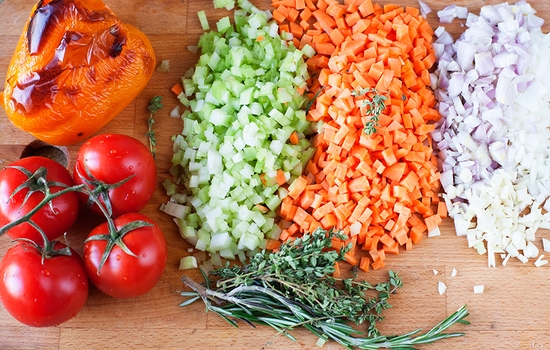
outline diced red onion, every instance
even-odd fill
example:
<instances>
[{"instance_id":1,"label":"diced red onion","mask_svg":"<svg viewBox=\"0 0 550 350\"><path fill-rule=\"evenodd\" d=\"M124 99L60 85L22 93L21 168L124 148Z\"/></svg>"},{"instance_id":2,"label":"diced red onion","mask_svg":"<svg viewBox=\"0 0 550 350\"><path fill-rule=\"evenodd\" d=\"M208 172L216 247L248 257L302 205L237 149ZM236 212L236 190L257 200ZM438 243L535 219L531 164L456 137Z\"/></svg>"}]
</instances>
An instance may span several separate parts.
<instances>
[{"instance_id":1,"label":"diced red onion","mask_svg":"<svg viewBox=\"0 0 550 350\"><path fill-rule=\"evenodd\" d=\"M455 43L442 26L435 30L438 62L438 67L433 74L438 88L435 93L441 118L433 135L440 166L443 197L449 209L449 214L454 220L457 234L467 236L469 244L481 253L488 252L488 264L494 266L496 253L503 253L503 265L512 256L524 262L536 255L531 243L535 238L534 233L539 226L550 228L550 214L542 214L541 208L550 209L550 121L544 114L550 102L550 36L541 33L541 27L544 22L527 2L521 1L512 5L507 3L482 7L478 16L463 10L452 4L437 12L441 22L448 22L456 18L466 18L466 30Z\"/></svg>"},{"instance_id":2,"label":"diced red onion","mask_svg":"<svg viewBox=\"0 0 550 350\"><path fill-rule=\"evenodd\" d=\"M418 0L419 5L421 14L425 19L427 15L428 14L432 12L432 10L427 3L426 5L425 1L419 0Z\"/></svg>"}]
</instances>

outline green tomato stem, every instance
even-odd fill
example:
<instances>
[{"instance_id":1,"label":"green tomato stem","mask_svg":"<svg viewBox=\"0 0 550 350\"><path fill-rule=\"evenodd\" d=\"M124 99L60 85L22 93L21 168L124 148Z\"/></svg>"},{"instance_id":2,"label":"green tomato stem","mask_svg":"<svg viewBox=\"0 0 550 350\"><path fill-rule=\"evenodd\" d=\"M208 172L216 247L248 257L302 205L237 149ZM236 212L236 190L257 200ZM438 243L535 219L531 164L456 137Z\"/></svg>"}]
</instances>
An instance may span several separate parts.
<instances>
[{"instance_id":1,"label":"green tomato stem","mask_svg":"<svg viewBox=\"0 0 550 350\"><path fill-rule=\"evenodd\" d=\"M75 185L77 186L68 187L55 193L49 193L31 210L26 214L18 219L7 224L1 227L0 228L0 236L4 234L9 230L14 227L22 223L30 221L32 216L38 212L41 208L48 204L56 198L61 196L69 192L81 191L84 187L84 185Z\"/></svg>"}]
</instances>

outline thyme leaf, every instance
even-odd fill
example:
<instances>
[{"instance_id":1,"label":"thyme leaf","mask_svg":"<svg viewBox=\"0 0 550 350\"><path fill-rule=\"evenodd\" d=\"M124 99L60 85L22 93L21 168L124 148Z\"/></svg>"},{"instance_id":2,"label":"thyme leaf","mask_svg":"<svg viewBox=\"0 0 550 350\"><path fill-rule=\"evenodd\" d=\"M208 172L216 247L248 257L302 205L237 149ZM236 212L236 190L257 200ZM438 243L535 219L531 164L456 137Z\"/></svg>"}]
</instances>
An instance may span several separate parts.
<instances>
[{"instance_id":1,"label":"thyme leaf","mask_svg":"<svg viewBox=\"0 0 550 350\"><path fill-rule=\"evenodd\" d=\"M379 118L380 114L384 111L386 107L385 102L388 98L387 96L379 94L378 90L374 89L367 88L359 91L358 92L354 91L354 96L365 96L364 102L361 107L366 108L366 116L371 118L365 123L364 131L368 136L376 132L376 128L380 126L379 122Z\"/></svg>"}]
</instances>

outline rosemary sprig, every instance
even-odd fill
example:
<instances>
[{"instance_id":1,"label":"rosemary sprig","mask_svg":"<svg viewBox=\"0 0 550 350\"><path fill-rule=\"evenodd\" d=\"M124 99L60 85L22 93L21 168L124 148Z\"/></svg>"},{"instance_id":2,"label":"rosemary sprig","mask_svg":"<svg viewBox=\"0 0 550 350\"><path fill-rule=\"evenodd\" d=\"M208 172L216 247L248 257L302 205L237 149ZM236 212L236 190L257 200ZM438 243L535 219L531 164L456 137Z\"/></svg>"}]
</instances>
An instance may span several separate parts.
<instances>
[{"instance_id":1,"label":"rosemary sprig","mask_svg":"<svg viewBox=\"0 0 550 350\"><path fill-rule=\"evenodd\" d=\"M376 132L376 127L380 127L379 121L379 117L386 107L385 102L388 98L387 96L379 94L377 90L373 88L373 89L368 88L359 91L359 92L354 91L353 94L356 96L365 96L365 99L362 105L364 109L366 106L366 116L371 116L365 125L364 131L368 136Z\"/></svg>"},{"instance_id":2,"label":"rosemary sprig","mask_svg":"<svg viewBox=\"0 0 550 350\"><path fill-rule=\"evenodd\" d=\"M325 341L331 339L348 348L373 349L382 347L391 348L412 348L416 345L427 343L446 338L460 336L464 333L444 333L448 328L458 322L463 322L469 311L465 306L426 333L413 337L419 330L399 336L381 336L376 324L383 320L382 311L392 306L387 301L403 283L396 273L389 271L389 281L373 286L366 281L358 280L354 274L351 278L339 279L332 277L335 263L342 260L350 247L344 247L340 252L329 250L332 238L341 234L319 229L298 239L283 243L278 252L270 254L263 253L255 255L247 264L231 267L227 265L210 273L216 280L214 289L209 286L214 283L204 273L205 285L199 284L185 276L181 279L193 291L180 293L185 297L190 297L180 305L188 305L201 298L209 311L215 312L236 327L238 319L252 325L259 324L267 325L294 340L289 331L298 327L304 327ZM357 324L368 323L368 330L364 333L352 327L349 322Z\"/></svg>"},{"instance_id":3,"label":"rosemary sprig","mask_svg":"<svg viewBox=\"0 0 550 350\"><path fill-rule=\"evenodd\" d=\"M156 157L156 141L155 132L153 128L154 120L153 116L159 109L163 107L161 103L162 97L160 96L156 96L151 99L149 104L148 109L150 113L148 120L148 131L145 135L149 138L150 150L154 158Z\"/></svg>"}]
</instances>

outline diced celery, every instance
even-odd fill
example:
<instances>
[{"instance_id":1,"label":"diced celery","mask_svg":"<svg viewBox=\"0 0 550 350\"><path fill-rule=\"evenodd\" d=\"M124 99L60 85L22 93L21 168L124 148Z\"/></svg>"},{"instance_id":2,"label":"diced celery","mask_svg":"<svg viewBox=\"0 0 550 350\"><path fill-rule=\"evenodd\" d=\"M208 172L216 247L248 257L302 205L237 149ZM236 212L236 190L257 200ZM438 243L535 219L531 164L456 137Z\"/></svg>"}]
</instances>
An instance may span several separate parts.
<instances>
[{"instance_id":1,"label":"diced celery","mask_svg":"<svg viewBox=\"0 0 550 350\"><path fill-rule=\"evenodd\" d=\"M270 239L277 240L279 239L281 232L282 234L282 229L277 225L273 225L272 229L267 233L266 237Z\"/></svg>"},{"instance_id":2,"label":"diced celery","mask_svg":"<svg viewBox=\"0 0 550 350\"><path fill-rule=\"evenodd\" d=\"M224 258L226 259L233 260L235 259L235 255L231 249L227 248L219 251L219 255Z\"/></svg>"},{"instance_id":3,"label":"diced celery","mask_svg":"<svg viewBox=\"0 0 550 350\"><path fill-rule=\"evenodd\" d=\"M217 31L221 33L225 33L228 29L232 27L229 17L225 16L227 17L224 17L219 20L216 25L217 29Z\"/></svg>"},{"instance_id":4,"label":"diced celery","mask_svg":"<svg viewBox=\"0 0 550 350\"><path fill-rule=\"evenodd\" d=\"M180 261L179 269L181 270L186 269L197 268L198 266L196 258L193 256L188 256L181 258Z\"/></svg>"},{"instance_id":5,"label":"diced celery","mask_svg":"<svg viewBox=\"0 0 550 350\"><path fill-rule=\"evenodd\" d=\"M238 247L240 249L248 248L246 249L251 250L252 250L259 246L260 242L260 239L255 235L248 233L244 233L239 240Z\"/></svg>"},{"instance_id":6,"label":"diced celery","mask_svg":"<svg viewBox=\"0 0 550 350\"><path fill-rule=\"evenodd\" d=\"M205 11L201 10L202 11L198 11L197 14L199 18L200 23L203 30L206 31L210 30L210 28L206 15Z\"/></svg>"},{"instance_id":7,"label":"diced celery","mask_svg":"<svg viewBox=\"0 0 550 350\"><path fill-rule=\"evenodd\" d=\"M169 202L164 205L163 211L168 214L176 218L184 219L190 211L190 207L174 202Z\"/></svg>"},{"instance_id":8,"label":"diced celery","mask_svg":"<svg viewBox=\"0 0 550 350\"><path fill-rule=\"evenodd\" d=\"M196 232L194 228L190 226L185 226L187 227L182 227L180 231L182 236L185 238L193 237L197 237Z\"/></svg>"},{"instance_id":9,"label":"diced celery","mask_svg":"<svg viewBox=\"0 0 550 350\"><path fill-rule=\"evenodd\" d=\"M301 49L301 50L305 56L309 58L313 57L316 53L316 52L309 44L305 44Z\"/></svg>"},{"instance_id":10,"label":"diced celery","mask_svg":"<svg viewBox=\"0 0 550 350\"><path fill-rule=\"evenodd\" d=\"M208 249L210 252L214 252L219 251L223 249L227 249L230 247L232 240L228 233L229 232L220 232L222 233L213 234L211 238L210 244Z\"/></svg>"},{"instance_id":11,"label":"diced celery","mask_svg":"<svg viewBox=\"0 0 550 350\"><path fill-rule=\"evenodd\" d=\"M268 114L269 116L275 120L282 126L290 125L291 122L283 113L276 109L272 109Z\"/></svg>"}]
</instances>

